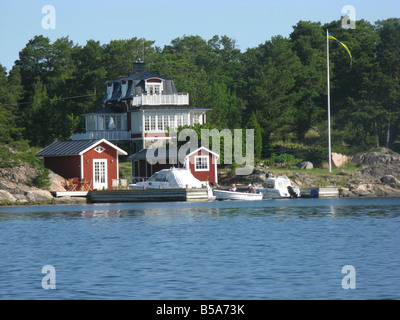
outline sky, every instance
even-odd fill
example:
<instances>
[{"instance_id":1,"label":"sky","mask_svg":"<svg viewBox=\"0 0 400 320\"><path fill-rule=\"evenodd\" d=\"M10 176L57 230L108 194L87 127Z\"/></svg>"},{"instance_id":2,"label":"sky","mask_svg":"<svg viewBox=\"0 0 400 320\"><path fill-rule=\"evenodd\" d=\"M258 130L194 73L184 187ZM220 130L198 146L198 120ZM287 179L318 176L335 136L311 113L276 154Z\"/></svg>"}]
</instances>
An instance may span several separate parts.
<instances>
[{"instance_id":1,"label":"sky","mask_svg":"<svg viewBox=\"0 0 400 320\"><path fill-rule=\"evenodd\" d=\"M352 5L356 20L364 19L372 23L376 21L394 17L400 17L400 0L394 0L239 0L95 0L0 0L0 63L9 71L18 58L18 54L35 35L45 35L52 42L59 38L66 36L76 44L85 45L87 40L93 39L103 44L119 39L142 38L155 41L155 45L162 48L174 39L188 35L198 35L207 40L211 39L214 35L227 36L234 39L238 48L242 51L255 47L278 35L288 37L297 23L301 20L325 23L340 19L346 14L342 13L343 6ZM55 11L48 11L45 6L51 6Z\"/></svg>"}]
</instances>

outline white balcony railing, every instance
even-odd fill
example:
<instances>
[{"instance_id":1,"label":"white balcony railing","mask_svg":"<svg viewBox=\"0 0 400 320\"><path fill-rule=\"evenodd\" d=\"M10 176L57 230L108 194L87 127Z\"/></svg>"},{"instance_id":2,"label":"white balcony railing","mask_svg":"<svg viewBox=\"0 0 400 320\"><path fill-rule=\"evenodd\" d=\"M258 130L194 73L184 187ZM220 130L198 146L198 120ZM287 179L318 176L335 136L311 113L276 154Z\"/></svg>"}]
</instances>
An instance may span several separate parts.
<instances>
[{"instance_id":1,"label":"white balcony railing","mask_svg":"<svg viewBox=\"0 0 400 320\"><path fill-rule=\"evenodd\" d=\"M186 94L179 94L165 95L161 94L149 95L144 94L135 96L132 97L132 106L151 105L189 105L189 95L188 93Z\"/></svg>"},{"instance_id":2,"label":"white balcony railing","mask_svg":"<svg viewBox=\"0 0 400 320\"><path fill-rule=\"evenodd\" d=\"M131 140L131 136L129 131L110 130L108 131L92 131L84 133L80 133L72 134L72 140L87 140L104 139L112 141Z\"/></svg>"}]
</instances>

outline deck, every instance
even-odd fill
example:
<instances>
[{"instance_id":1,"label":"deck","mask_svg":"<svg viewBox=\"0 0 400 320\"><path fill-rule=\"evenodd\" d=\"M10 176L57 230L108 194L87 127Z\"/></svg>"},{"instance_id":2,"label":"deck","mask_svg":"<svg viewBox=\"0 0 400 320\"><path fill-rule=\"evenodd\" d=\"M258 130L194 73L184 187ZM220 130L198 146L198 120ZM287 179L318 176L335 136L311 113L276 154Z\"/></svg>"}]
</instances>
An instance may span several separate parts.
<instances>
[{"instance_id":1,"label":"deck","mask_svg":"<svg viewBox=\"0 0 400 320\"><path fill-rule=\"evenodd\" d=\"M132 202L149 202L172 201L204 201L208 200L206 187L199 189L155 189L133 190L101 190L89 191L88 196L88 200L92 203L109 203Z\"/></svg>"},{"instance_id":2,"label":"deck","mask_svg":"<svg viewBox=\"0 0 400 320\"><path fill-rule=\"evenodd\" d=\"M304 198L312 198L317 197L321 198L334 197L339 197L339 191L337 187L314 187L312 188L300 188L301 197Z\"/></svg>"}]
</instances>

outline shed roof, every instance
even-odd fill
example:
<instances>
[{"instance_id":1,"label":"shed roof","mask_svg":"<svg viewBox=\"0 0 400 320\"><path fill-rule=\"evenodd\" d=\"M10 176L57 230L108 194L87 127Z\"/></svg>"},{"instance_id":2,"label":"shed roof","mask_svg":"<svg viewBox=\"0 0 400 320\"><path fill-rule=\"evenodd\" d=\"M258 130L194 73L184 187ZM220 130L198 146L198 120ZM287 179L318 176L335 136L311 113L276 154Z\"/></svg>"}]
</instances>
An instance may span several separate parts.
<instances>
[{"instance_id":1,"label":"shed roof","mask_svg":"<svg viewBox=\"0 0 400 320\"><path fill-rule=\"evenodd\" d=\"M184 149L185 153L183 154L180 153L180 149L176 148L165 148L147 149L143 149L136 153L128 157L128 159L133 160L150 160L162 158L171 159L178 159L176 158L183 159L201 150L203 150L213 155L214 157L219 158L219 155L216 153L203 146L199 147L194 150L190 148Z\"/></svg>"},{"instance_id":2,"label":"shed roof","mask_svg":"<svg viewBox=\"0 0 400 320\"><path fill-rule=\"evenodd\" d=\"M98 139L96 140L81 140L61 141L57 141L50 145L45 148L36 154L36 156L40 157L63 156L80 155L86 152L100 143L104 142L112 147L117 150L119 155L127 155L126 152L110 142L104 139Z\"/></svg>"}]
</instances>

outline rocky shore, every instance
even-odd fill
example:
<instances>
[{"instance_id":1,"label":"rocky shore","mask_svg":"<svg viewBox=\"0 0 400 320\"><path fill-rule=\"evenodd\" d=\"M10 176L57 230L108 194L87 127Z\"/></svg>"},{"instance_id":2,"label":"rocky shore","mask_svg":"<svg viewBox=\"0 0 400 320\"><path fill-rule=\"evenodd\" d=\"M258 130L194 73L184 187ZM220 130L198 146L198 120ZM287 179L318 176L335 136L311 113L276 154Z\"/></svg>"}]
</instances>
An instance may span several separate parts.
<instances>
[{"instance_id":1,"label":"rocky shore","mask_svg":"<svg viewBox=\"0 0 400 320\"><path fill-rule=\"evenodd\" d=\"M276 170L267 166L264 162L256 164L255 169L251 175L247 176L233 176L226 172L221 171L221 175L219 179L219 184L245 184L250 183L261 184L269 177L275 177L279 175L287 175L291 180L293 185L303 188L322 186L334 186L338 187L340 197L400 197L400 155L388 149L383 148L378 152L361 153L351 158L347 157L343 162L344 157L337 154L337 161L342 167L347 162L353 165L357 169L351 170L342 170L334 174L327 172L323 174L317 174L312 171L313 165L305 162L299 163L297 167L286 170L282 169Z\"/></svg>"},{"instance_id":2,"label":"rocky shore","mask_svg":"<svg viewBox=\"0 0 400 320\"><path fill-rule=\"evenodd\" d=\"M250 176L236 176L229 174L228 170L220 169L219 184L227 184L256 183L261 184L269 177L285 174L289 177L294 185L302 188L322 186L337 186L341 197L400 197L400 155L390 150L382 148L380 152L362 153L346 160L356 166L356 170L342 170L335 174L323 173L316 174L312 168L312 164L300 164L295 169L291 168L286 171L272 169L264 163L258 163ZM32 182L39 173L38 169L28 164L10 168L0 168L0 205L62 204L73 204L86 203L86 198L80 197L65 197L57 198L52 195L58 191L65 191L64 184L64 179L50 171L50 186L47 191L32 186Z\"/></svg>"},{"instance_id":3,"label":"rocky shore","mask_svg":"<svg viewBox=\"0 0 400 320\"><path fill-rule=\"evenodd\" d=\"M17 167L7 168L0 168L0 205L23 205L46 204L63 204L86 203L86 198L68 197L57 198L53 196L53 193L59 191L65 191L64 184L64 179L60 176L50 171L50 187L46 190L34 187L32 182L39 175L39 170L30 164L24 164Z\"/></svg>"}]
</instances>

